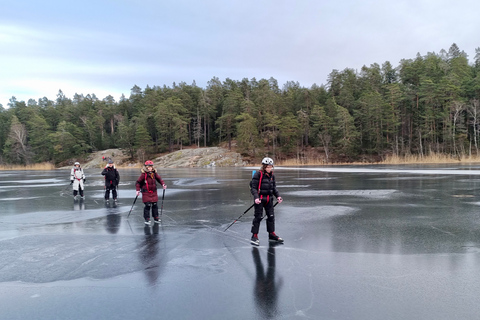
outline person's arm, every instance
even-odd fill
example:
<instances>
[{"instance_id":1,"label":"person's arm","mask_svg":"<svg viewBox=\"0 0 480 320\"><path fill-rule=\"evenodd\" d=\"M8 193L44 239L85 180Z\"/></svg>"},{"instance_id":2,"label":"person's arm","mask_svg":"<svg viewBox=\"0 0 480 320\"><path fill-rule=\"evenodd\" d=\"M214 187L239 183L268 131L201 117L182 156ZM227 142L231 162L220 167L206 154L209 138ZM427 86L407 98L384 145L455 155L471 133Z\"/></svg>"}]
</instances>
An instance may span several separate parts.
<instances>
[{"instance_id":1,"label":"person's arm","mask_svg":"<svg viewBox=\"0 0 480 320\"><path fill-rule=\"evenodd\" d=\"M273 193L277 199L278 203L280 203L284 200L283 199L280 195L276 187L276 184L275 177L273 174L272 177Z\"/></svg>"},{"instance_id":2,"label":"person's arm","mask_svg":"<svg viewBox=\"0 0 480 320\"><path fill-rule=\"evenodd\" d=\"M141 191L141 188L143 184L143 176L140 176L137 180L135 185L137 193L139 191Z\"/></svg>"},{"instance_id":3,"label":"person's arm","mask_svg":"<svg viewBox=\"0 0 480 320\"><path fill-rule=\"evenodd\" d=\"M254 200L259 199L258 188L259 184L260 172L260 170L253 175L251 182L251 193L254 197Z\"/></svg>"},{"instance_id":4,"label":"person's arm","mask_svg":"<svg viewBox=\"0 0 480 320\"><path fill-rule=\"evenodd\" d=\"M166 186L165 182L164 182L159 174L155 173L155 179L162 185L163 189L166 189L167 186Z\"/></svg>"},{"instance_id":5,"label":"person's arm","mask_svg":"<svg viewBox=\"0 0 480 320\"><path fill-rule=\"evenodd\" d=\"M278 198L280 197L279 192L276 187L276 184L275 177L276 176L272 175L272 179L273 193L277 199Z\"/></svg>"},{"instance_id":6,"label":"person's arm","mask_svg":"<svg viewBox=\"0 0 480 320\"><path fill-rule=\"evenodd\" d=\"M102 171L101 173L102 175L106 175L107 173L107 167L105 167Z\"/></svg>"}]
</instances>

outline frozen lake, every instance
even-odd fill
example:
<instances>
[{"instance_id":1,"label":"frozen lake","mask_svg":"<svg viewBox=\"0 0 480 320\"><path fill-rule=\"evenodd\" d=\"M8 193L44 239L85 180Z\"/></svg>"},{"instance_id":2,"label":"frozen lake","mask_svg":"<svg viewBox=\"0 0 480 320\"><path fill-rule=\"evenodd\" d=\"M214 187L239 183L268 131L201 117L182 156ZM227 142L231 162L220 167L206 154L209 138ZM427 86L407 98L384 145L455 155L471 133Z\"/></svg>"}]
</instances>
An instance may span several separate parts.
<instances>
[{"instance_id":1,"label":"frozen lake","mask_svg":"<svg viewBox=\"0 0 480 320\"><path fill-rule=\"evenodd\" d=\"M259 233L260 247L252 247L249 242L252 210L226 232L222 231L253 203L248 188L252 168L168 169L159 171L167 186L161 225L145 227L142 219L143 205L139 197L131 216L126 218L135 197L134 181L139 177L139 170L120 170L121 180L118 205L105 205L103 198L103 178L98 170L86 170L87 180L84 201L73 201L69 184L69 170L0 172L0 319L348 319L478 319L477 309L480 304L480 218L479 208L480 166L395 166L276 168L277 185L284 202L276 207L276 231L286 242L282 245L269 245L264 220Z\"/></svg>"}]
</instances>

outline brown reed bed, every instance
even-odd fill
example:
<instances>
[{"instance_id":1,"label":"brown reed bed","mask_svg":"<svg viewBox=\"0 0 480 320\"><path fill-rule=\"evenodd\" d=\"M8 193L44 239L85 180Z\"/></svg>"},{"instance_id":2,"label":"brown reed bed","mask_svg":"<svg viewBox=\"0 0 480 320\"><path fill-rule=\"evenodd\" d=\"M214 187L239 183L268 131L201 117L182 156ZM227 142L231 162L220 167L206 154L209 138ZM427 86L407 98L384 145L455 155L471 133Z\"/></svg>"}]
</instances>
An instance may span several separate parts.
<instances>
[{"instance_id":1,"label":"brown reed bed","mask_svg":"<svg viewBox=\"0 0 480 320\"><path fill-rule=\"evenodd\" d=\"M55 167L52 163L46 162L42 163L38 163L29 165L0 165L0 171L10 171L29 170L35 170L40 171L53 170L56 168Z\"/></svg>"},{"instance_id":2,"label":"brown reed bed","mask_svg":"<svg viewBox=\"0 0 480 320\"><path fill-rule=\"evenodd\" d=\"M405 156L390 155L386 156L383 160L377 161L335 162L326 163L323 159L316 158L314 159L292 159L280 160L276 162L276 166L313 166L336 165L361 165L384 164L394 165L399 164L436 164L459 163L476 163L480 162L480 155L464 155L455 157L451 155L438 153L432 153L428 155L403 155ZM257 167L257 164L252 165Z\"/></svg>"}]
</instances>

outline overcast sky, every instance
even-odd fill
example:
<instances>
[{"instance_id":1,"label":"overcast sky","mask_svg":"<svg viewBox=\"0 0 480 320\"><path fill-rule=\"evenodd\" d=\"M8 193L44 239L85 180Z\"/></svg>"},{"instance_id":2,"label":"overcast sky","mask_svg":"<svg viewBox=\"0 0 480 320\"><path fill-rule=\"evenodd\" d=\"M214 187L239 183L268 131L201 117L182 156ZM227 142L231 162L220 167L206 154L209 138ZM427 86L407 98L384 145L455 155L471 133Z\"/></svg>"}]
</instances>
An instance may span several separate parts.
<instances>
[{"instance_id":1,"label":"overcast sky","mask_svg":"<svg viewBox=\"0 0 480 320\"><path fill-rule=\"evenodd\" d=\"M394 1L330 0L218 0L214 1L190 0L163 1L159 0L85 0L81 1L49 0L0 0L0 102L5 108L12 96L24 101L45 97L54 101L60 88L69 99L75 94L95 94L100 100L111 94L117 102L122 93L128 97L134 84L143 89L148 85L172 86L173 82L194 82L203 89L212 78L240 80L244 78L276 78L281 88L286 81L298 81L303 87L325 84L329 73L335 69L352 68L358 70L364 65L389 61L397 67L401 59L414 59L417 53L423 55L449 48L454 42L468 54L469 62L473 63L476 48L480 47L480 20L479 16L480 2L476 0L398 0Z\"/></svg>"}]
</instances>

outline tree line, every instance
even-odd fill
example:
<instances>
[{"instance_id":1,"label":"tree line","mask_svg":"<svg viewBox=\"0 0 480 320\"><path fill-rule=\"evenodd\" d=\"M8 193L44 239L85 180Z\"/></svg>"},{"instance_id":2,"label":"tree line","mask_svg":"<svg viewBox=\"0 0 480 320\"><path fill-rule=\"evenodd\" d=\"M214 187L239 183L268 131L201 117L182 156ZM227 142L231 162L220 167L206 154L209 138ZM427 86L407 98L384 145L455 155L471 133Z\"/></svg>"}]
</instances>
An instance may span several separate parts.
<instances>
[{"instance_id":1,"label":"tree line","mask_svg":"<svg viewBox=\"0 0 480 320\"><path fill-rule=\"evenodd\" d=\"M174 151L185 146L203 147L224 144L230 148L234 142L238 152L253 159L269 155L279 159L294 157L308 161L315 154L327 163L335 160L352 161L367 155L381 158L387 155L428 155L434 153L446 154L457 157L479 153L480 123L480 48L476 49L474 61L470 64L467 55L453 43L448 51L442 49L439 53L417 54L416 59L402 59L396 68L389 62L362 67L360 71L348 68L342 71L334 70L328 75L327 85L304 87L293 81L285 83L281 88L275 78L265 79L220 80L214 76L204 88L182 82L171 86L133 87L128 98L123 95L118 102L111 95L99 100L94 94L75 94L73 99L67 98L60 89L55 101L43 98L37 100L19 101L12 97L6 109L0 105L0 163L23 164L50 161L58 164L68 159L84 156L93 151L109 148L123 148L132 158L143 159L157 153Z\"/></svg>"}]
</instances>

